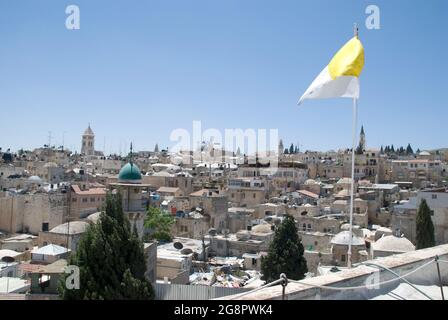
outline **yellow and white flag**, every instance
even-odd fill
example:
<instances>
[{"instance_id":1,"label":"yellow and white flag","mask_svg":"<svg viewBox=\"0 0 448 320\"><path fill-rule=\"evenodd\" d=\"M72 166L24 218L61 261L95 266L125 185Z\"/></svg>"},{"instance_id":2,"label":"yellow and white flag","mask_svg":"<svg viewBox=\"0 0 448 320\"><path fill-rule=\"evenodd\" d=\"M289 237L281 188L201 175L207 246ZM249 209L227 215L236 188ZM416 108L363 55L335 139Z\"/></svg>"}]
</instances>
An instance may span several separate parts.
<instances>
[{"instance_id":1,"label":"yellow and white flag","mask_svg":"<svg viewBox=\"0 0 448 320\"><path fill-rule=\"evenodd\" d=\"M325 68L321 72L312 83L300 99L298 103L300 105L304 99L317 99L343 97L359 98L359 77L364 65L364 49L359 39L355 36L344 45L336 54Z\"/></svg>"}]
</instances>

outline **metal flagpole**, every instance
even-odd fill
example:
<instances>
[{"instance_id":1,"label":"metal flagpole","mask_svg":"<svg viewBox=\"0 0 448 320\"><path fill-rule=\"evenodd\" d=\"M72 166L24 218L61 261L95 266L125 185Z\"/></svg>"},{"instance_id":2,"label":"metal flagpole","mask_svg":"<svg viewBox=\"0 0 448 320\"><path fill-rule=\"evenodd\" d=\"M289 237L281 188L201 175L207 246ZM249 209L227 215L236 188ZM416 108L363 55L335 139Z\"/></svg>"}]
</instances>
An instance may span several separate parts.
<instances>
[{"instance_id":1,"label":"metal flagpole","mask_svg":"<svg viewBox=\"0 0 448 320\"><path fill-rule=\"evenodd\" d=\"M350 215L349 238L349 243L347 255L347 264L348 268L352 268L352 250L353 228L353 216L354 194L354 184L355 156L356 138L357 116L357 100L354 96L353 100L353 104L352 127L352 153L351 182L350 205ZM356 23L354 25L354 36L358 38L358 27Z\"/></svg>"},{"instance_id":2,"label":"metal flagpole","mask_svg":"<svg viewBox=\"0 0 448 320\"><path fill-rule=\"evenodd\" d=\"M353 229L353 215L354 193L354 184L355 154L356 136L357 116L357 102L356 98L353 98L352 133L352 158L351 177L351 181L350 204L350 218L349 237L349 241L347 265L350 269L352 267L351 252L352 247Z\"/></svg>"}]
</instances>

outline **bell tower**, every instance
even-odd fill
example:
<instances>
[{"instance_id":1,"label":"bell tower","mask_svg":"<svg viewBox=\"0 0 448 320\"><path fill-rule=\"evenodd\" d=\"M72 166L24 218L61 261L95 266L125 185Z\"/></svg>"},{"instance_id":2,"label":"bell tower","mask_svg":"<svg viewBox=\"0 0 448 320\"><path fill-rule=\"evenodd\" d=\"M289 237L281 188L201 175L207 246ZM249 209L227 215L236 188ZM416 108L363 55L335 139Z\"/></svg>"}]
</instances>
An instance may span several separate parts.
<instances>
[{"instance_id":1,"label":"bell tower","mask_svg":"<svg viewBox=\"0 0 448 320\"><path fill-rule=\"evenodd\" d=\"M84 132L82 136L82 143L81 154L86 155L94 155L94 144L95 136L91 128L89 123L88 127Z\"/></svg>"}]
</instances>

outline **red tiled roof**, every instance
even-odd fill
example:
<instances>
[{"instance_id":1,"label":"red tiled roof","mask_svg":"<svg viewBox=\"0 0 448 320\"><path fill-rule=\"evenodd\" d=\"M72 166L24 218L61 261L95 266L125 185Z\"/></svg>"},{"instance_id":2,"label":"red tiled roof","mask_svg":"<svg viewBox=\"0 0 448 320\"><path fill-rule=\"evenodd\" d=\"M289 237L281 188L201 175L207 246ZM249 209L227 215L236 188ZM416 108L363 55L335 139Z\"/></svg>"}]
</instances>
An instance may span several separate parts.
<instances>
[{"instance_id":1,"label":"red tiled roof","mask_svg":"<svg viewBox=\"0 0 448 320\"><path fill-rule=\"evenodd\" d=\"M74 192L79 195L105 195L106 193L106 189L104 188L91 188L87 190L81 190L79 186L77 185L73 185L71 186Z\"/></svg>"},{"instance_id":2,"label":"red tiled roof","mask_svg":"<svg viewBox=\"0 0 448 320\"><path fill-rule=\"evenodd\" d=\"M305 190L298 190L297 192L304 195L312 198L316 199L320 198L318 197L320 196L312 192Z\"/></svg>"}]
</instances>

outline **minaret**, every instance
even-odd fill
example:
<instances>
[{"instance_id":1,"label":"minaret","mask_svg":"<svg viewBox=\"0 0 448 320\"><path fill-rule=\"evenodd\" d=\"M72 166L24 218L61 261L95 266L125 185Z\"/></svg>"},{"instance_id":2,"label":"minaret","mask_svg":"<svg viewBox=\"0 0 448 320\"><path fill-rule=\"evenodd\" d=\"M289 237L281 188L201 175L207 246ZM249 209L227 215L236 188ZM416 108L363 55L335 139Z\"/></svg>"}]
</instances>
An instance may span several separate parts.
<instances>
[{"instance_id":1,"label":"minaret","mask_svg":"<svg viewBox=\"0 0 448 320\"><path fill-rule=\"evenodd\" d=\"M84 132L82 136L82 143L81 154L86 155L94 155L94 144L95 136L91 128L89 123L88 127Z\"/></svg>"}]
</instances>

